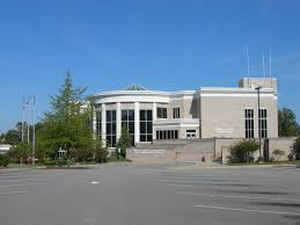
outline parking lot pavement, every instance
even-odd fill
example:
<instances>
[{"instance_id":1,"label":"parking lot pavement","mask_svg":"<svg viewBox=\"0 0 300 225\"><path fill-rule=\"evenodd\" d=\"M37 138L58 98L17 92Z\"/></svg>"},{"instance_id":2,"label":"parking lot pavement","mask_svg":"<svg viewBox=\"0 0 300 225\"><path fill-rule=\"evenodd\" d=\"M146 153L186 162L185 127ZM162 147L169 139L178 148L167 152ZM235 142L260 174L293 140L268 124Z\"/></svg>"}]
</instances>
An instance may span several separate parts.
<instances>
[{"instance_id":1,"label":"parking lot pavement","mask_svg":"<svg viewBox=\"0 0 300 225\"><path fill-rule=\"evenodd\" d=\"M266 168L210 169L190 171L186 170L170 170L168 165L157 165L111 164L92 169L47 170L43 169L9 172L0 172L0 224L7 225L102 225L145 225L161 224L166 225L239 224L280 224L285 225L300 224L300 169L292 168Z\"/></svg>"}]
</instances>

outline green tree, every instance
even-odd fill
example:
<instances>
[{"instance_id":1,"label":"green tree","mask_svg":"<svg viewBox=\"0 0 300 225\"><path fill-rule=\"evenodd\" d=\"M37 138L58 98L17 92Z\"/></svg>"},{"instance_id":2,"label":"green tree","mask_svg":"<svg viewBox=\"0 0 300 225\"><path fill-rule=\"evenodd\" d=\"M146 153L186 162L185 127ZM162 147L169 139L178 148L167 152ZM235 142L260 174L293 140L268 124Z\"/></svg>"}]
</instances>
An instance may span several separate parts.
<instances>
[{"instance_id":1,"label":"green tree","mask_svg":"<svg viewBox=\"0 0 300 225\"><path fill-rule=\"evenodd\" d=\"M28 157L30 157L32 154L32 149L31 145L24 143L20 143L11 149L8 153L8 154L11 159L16 159L14 160L20 163L24 163L22 162L27 161Z\"/></svg>"},{"instance_id":2,"label":"green tree","mask_svg":"<svg viewBox=\"0 0 300 225\"><path fill-rule=\"evenodd\" d=\"M55 158L57 152L60 147L68 152L71 150L73 152L80 149L93 149L95 143L92 134L92 130L88 123L88 119L90 118L90 112L89 108L85 110L81 110L84 103L83 94L86 88L79 88L77 89L73 87L72 80L70 74L68 73L62 86L59 90L58 95L52 96L50 101L51 111L46 113L45 116L39 137L40 141L40 147L49 154L50 157Z\"/></svg>"},{"instance_id":3,"label":"green tree","mask_svg":"<svg viewBox=\"0 0 300 225\"><path fill-rule=\"evenodd\" d=\"M279 136L295 136L297 135L298 125L297 125L295 113L290 109L286 108L282 108L282 109L278 111L278 130Z\"/></svg>"},{"instance_id":4,"label":"green tree","mask_svg":"<svg viewBox=\"0 0 300 225\"><path fill-rule=\"evenodd\" d=\"M7 154L0 154L0 167L7 167L10 162L10 160Z\"/></svg>"},{"instance_id":5,"label":"green tree","mask_svg":"<svg viewBox=\"0 0 300 225\"><path fill-rule=\"evenodd\" d=\"M16 129L11 129L10 131L9 129L5 135L4 142L7 144L13 145L17 145L20 141L21 140L19 131L15 130Z\"/></svg>"},{"instance_id":6,"label":"green tree","mask_svg":"<svg viewBox=\"0 0 300 225\"><path fill-rule=\"evenodd\" d=\"M120 153L123 158L126 158L126 149L132 146L131 142L132 144L132 137L131 137L129 132L127 128L123 128L121 134L121 135L118 141L117 146L117 150L120 150ZM119 154L119 152L116 153Z\"/></svg>"},{"instance_id":7,"label":"green tree","mask_svg":"<svg viewBox=\"0 0 300 225\"><path fill-rule=\"evenodd\" d=\"M230 158L231 162L251 162L254 160L253 155L253 153L259 149L259 144L253 139L246 139L241 141L235 145L231 147L231 154Z\"/></svg>"},{"instance_id":8,"label":"green tree","mask_svg":"<svg viewBox=\"0 0 300 225\"><path fill-rule=\"evenodd\" d=\"M3 132L0 136L0 144L4 144L5 142L5 134Z\"/></svg>"},{"instance_id":9,"label":"green tree","mask_svg":"<svg viewBox=\"0 0 300 225\"><path fill-rule=\"evenodd\" d=\"M84 103L83 99L83 95L87 88L74 88L73 85L72 79L70 73L67 73L63 84L59 90L58 94L55 95L50 97L50 103L51 109L52 109L50 113L46 113L46 117L53 117L57 120L66 120L70 119L76 115L80 112L80 108Z\"/></svg>"}]
</instances>

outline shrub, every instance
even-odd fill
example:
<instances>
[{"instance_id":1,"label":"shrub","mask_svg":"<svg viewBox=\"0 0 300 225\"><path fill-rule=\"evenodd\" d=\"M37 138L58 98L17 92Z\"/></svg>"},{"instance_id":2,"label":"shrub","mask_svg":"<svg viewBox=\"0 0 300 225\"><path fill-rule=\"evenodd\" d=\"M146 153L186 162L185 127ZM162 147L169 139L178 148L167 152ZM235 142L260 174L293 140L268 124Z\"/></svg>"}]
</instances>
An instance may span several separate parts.
<instances>
[{"instance_id":1,"label":"shrub","mask_svg":"<svg viewBox=\"0 0 300 225\"><path fill-rule=\"evenodd\" d=\"M279 161L281 156L285 155L285 152L279 149L275 149L272 153L275 157L276 160Z\"/></svg>"},{"instance_id":2,"label":"shrub","mask_svg":"<svg viewBox=\"0 0 300 225\"><path fill-rule=\"evenodd\" d=\"M0 167L7 167L10 161L10 160L7 154L0 154Z\"/></svg>"},{"instance_id":3,"label":"shrub","mask_svg":"<svg viewBox=\"0 0 300 225\"><path fill-rule=\"evenodd\" d=\"M96 149L95 156L95 161L98 163L103 163L107 162L108 154L109 154L107 150L108 149L102 148L98 149Z\"/></svg>"},{"instance_id":4,"label":"shrub","mask_svg":"<svg viewBox=\"0 0 300 225\"><path fill-rule=\"evenodd\" d=\"M109 162L122 161L126 161L126 159L121 155L115 152L110 153L112 154L107 158L108 163Z\"/></svg>"},{"instance_id":5,"label":"shrub","mask_svg":"<svg viewBox=\"0 0 300 225\"><path fill-rule=\"evenodd\" d=\"M294 150L294 154L297 160L299 160L300 158L300 135L295 141L294 145L294 149L292 150Z\"/></svg>"},{"instance_id":6,"label":"shrub","mask_svg":"<svg viewBox=\"0 0 300 225\"><path fill-rule=\"evenodd\" d=\"M55 166L56 164L56 160L45 160L44 163L45 166Z\"/></svg>"},{"instance_id":7,"label":"shrub","mask_svg":"<svg viewBox=\"0 0 300 225\"><path fill-rule=\"evenodd\" d=\"M93 161L95 150L91 149L70 149L69 152L68 156L73 159L74 159L75 162L88 162Z\"/></svg>"},{"instance_id":8,"label":"shrub","mask_svg":"<svg viewBox=\"0 0 300 225\"><path fill-rule=\"evenodd\" d=\"M124 158L126 158L126 149L130 147L131 147L132 143L132 137L131 137L129 132L127 128L123 128L121 134L121 135L117 144L116 153L118 157L119 155Z\"/></svg>"},{"instance_id":9,"label":"shrub","mask_svg":"<svg viewBox=\"0 0 300 225\"><path fill-rule=\"evenodd\" d=\"M248 162L246 163L253 162L254 160L253 153L259 149L259 145L256 141L251 139L252 140L245 140L241 141L235 145L231 147L231 154L230 158L231 162Z\"/></svg>"},{"instance_id":10,"label":"shrub","mask_svg":"<svg viewBox=\"0 0 300 225\"><path fill-rule=\"evenodd\" d=\"M65 159L58 159L60 160L56 160L56 165L59 167L71 166L69 165L71 164L69 160Z\"/></svg>"},{"instance_id":11,"label":"shrub","mask_svg":"<svg viewBox=\"0 0 300 225\"><path fill-rule=\"evenodd\" d=\"M288 155L288 159L289 161L293 161L294 158L294 154L293 153L289 153Z\"/></svg>"},{"instance_id":12,"label":"shrub","mask_svg":"<svg viewBox=\"0 0 300 225\"><path fill-rule=\"evenodd\" d=\"M12 159L17 162L22 163L24 162L27 163L27 159L29 158L32 153L32 150L31 145L23 143L21 143L17 145L8 152L10 159Z\"/></svg>"}]
</instances>

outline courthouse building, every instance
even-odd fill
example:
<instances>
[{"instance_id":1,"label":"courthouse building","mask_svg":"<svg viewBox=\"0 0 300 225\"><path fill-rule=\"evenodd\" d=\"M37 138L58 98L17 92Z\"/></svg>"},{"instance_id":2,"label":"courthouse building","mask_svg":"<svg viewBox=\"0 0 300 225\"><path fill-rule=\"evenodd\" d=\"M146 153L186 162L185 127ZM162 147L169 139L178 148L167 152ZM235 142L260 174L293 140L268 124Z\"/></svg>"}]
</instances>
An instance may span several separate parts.
<instances>
[{"instance_id":1,"label":"courthouse building","mask_svg":"<svg viewBox=\"0 0 300 225\"><path fill-rule=\"evenodd\" d=\"M145 143L152 143L158 140L175 139L200 139L216 137L217 138L257 138L259 129L262 138L272 138L278 136L277 105L277 80L274 78L247 78L240 79L238 86L230 88L218 87L203 87L196 90L164 91L148 90L134 85L125 90L106 91L95 94L92 98L92 104L94 109L93 124L94 134L102 138L107 147L114 147L118 139L121 135L122 128L127 128L132 138L132 144ZM260 107L260 115L258 121L258 104Z\"/></svg>"}]
</instances>

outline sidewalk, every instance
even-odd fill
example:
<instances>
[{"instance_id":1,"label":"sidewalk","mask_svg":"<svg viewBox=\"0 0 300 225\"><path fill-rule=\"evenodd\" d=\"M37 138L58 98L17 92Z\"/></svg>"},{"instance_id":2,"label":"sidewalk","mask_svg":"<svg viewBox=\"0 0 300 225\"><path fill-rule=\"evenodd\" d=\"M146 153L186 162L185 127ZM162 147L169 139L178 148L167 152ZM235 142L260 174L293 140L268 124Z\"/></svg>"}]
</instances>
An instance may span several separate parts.
<instances>
[{"instance_id":1,"label":"sidewalk","mask_svg":"<svg viewBox=\"0 0 300 225\"><path fill-rule=\"evenodd\" d=\"M277 164L261 165L257 164L247 165L230 165L222 164L211 162L204 162L206 163L200 162L182 161L182 163L186 163L190 165L177 166L173 167L170 168L177 170L186 170L205 169L231 169L250 168L300 168L299 164L298 166L294 164Z\"/></svg>"}]
</instances>

